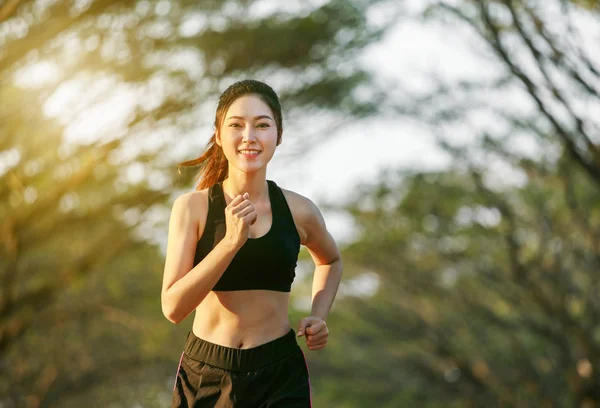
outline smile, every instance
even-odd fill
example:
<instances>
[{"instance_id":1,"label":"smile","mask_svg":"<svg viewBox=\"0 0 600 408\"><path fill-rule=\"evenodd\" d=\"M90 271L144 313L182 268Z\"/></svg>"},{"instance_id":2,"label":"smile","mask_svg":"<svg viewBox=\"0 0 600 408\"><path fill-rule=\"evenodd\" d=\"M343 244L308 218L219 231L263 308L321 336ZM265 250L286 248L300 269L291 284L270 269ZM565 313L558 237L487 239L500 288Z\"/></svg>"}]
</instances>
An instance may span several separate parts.
<instances>
[{"instance_id":1,"label":"smile","mask_svg":"<svg viewBox=\"0 0 600 408\"><path fill-rule=\"evenodd\" d=\"M243 149L244 150L239 150L239 153L246 156L254 156L258 155L261 151L257 150Z\"/></svg>"}]
</instances>

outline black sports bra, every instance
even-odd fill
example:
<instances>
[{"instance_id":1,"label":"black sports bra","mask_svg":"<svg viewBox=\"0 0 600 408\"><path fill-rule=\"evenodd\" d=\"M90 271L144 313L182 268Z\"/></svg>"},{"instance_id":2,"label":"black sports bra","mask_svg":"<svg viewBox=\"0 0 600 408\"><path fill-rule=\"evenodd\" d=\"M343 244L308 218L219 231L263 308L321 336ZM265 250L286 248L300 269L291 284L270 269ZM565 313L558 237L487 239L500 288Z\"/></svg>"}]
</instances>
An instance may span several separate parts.
<instances>
[{"instance_id":1,"label":"black sports bra","mask_svg":"<svg viewBox=\"0 0 600 408\"><path fill-rule=\"evenodd\" d=\"M239 250L219 280L213 288L214 291L230 291L263 289L284 292L289 292L294 279L300 245L300 239L290 210L284 195L280 188L272 180L267 180L272 214L272 224L270 230L263 236L256 238L248 238L246 242ZM226 228L225 219L225 210L226 204L221 182L209 187L209 196L208 213L204 231L197 244L194 261L194 266L200 262L217 244L224 236Z\"/></svg>"}]
</instances>

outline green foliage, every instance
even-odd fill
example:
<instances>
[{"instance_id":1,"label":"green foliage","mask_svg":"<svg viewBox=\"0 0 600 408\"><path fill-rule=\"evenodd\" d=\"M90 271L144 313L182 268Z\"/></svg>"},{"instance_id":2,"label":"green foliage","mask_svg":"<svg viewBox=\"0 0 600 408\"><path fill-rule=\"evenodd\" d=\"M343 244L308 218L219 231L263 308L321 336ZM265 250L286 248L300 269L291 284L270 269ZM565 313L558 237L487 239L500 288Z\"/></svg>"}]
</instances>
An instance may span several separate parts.
<instances>
[{"instance_id":1,"label":"green foliage","mask_svg":"<svg viewBox=\"0 0 600 408\"><path fill-rule=\"evenodd\" d=\"M600 344L595 333L598 288L592 278L600 266L600 260L595 256L599 226L599 189L580 172L566 177L555 174L533 179L524 185L493 192L477 182L477 176L454 171L441 174L403 174L402 182L383 181L358 197L350 208L363 232L360 240L344 251L345 260L377 273L381 288L373 298L343 300L335 306L343 322L342 344L334 345L335 350L355 358L345 360L349 366L360 367L361 377L373 380L364 388L352 387L351 395L364 402L370 398L391 401L398 392L414 404L434 404L443 401L461 406L495 405L528 406L544 401L560 407L579 401L578 390L591 386L592 379L578 373L595 354ZM584 222L570 204L565 189L579 185L576 203L587 203L592 210ZM340 394L349 385L336 377L333 393ZM341 373L340 361L332 353L331 358Z\"/></svg>"},{"instance_id":2,"label":"green foliage","mask_svg":"<svg viewBox=\"0 0 600 408\"><path fill-rule=\"evenodd\" d=\"M163 262L162 250L169 214L169 203L182 189L190 190L191 175L176 176L176 162L199 156L199 143L186 135L214 119L197 117L216 97L228 85L239 78L265 79L280 92L285 110L362 116L375 112L378 100L355 99L355 90L369 83L370 75L354 62L357 52L380 37L384 29L372 26L364 17L371 4L336 0L315 7L305 3L301 10L265 12L256 2L122 1L95 0L90 2L42 1L0 3L0 101L0 322L0 405L26 407L55 406L167 406L175 370L190 320L176 327L165 321L160 308L160 290ZM99 128L91 138L68 138L77 123ZM122 123L102 123L98 117L124 110ZM67 102L57 96L70 94L78 100ZM133 94L134 102L119 104ZM97 113L108 102L115 105Z\"/></svg>"},{"instance_id":3,"label":"green foliage","mask_svg":"<svg viewBox=\"0 0 600 408\"><path fill-rule=\"evenodd\" d=\"M359 227L361 238L344 250L345 265L351 264L346 279L373 272L380 288L374 296L348 296L336 301L334 340L327 356L314 362L321 378L326 377L321 401L354 401L347 406L497 406L594 407L600 403L599 287L596 279L600 266L600 159L597 134L599 116L589 113L598 107L598 66L591 57L590 46L579 41L575 21L597 16L597 9L581 10L576 2L518 2L482 1L434 2L424 11L430 20L466 24L480 39L478 51L493 59L493 71L480 79L444 83L432 92L398 101L398 111L429 125L439 138L440 146L454 160L445 172L400 171L383 174L377 182L363 186L345 208ZM456 142L453 131L455 125L469 137L469 143ZM492 118L482 126L481 117Z\"/></svg>"}]
</instances>

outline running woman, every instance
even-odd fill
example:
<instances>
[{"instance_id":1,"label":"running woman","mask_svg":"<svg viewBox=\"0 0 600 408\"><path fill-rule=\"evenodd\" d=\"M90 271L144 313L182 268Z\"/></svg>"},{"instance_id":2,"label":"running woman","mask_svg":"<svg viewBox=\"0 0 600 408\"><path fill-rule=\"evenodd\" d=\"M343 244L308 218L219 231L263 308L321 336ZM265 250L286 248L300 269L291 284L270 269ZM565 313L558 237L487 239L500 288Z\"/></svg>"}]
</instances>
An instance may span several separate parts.
<instances>
[{"instance_id":1,"label":"running woman","mask_svg":"<svg viewBox=\"0 0 600 408\"><path fill-rule=\"evenodd\" d=\"M305 408L311 406L310 380L305 357L296 339L303 336L309 350L323 349L327 344L329 331L326 321L341 279L342 264L338 247L327 229L320 211L308 198L280 187L266 176L267 166L282 140L283 123L279 98L270 86L257 80L244 80L233 84L220 96L214 124L215 131L202 155L197 159L184 162L180 166L201 166L196 190L179 196L173 204L169 225L168 242L161 295L162 311L167 319L177 325L195 310L193 325L187 337L177 372L172 399L172 407L265 408ZM313 280L311 314L298 322L296 334L289 321L288 312L291 285L294 279L300 245L307 247L315 265Z\"/></svg>"}]
</instances>

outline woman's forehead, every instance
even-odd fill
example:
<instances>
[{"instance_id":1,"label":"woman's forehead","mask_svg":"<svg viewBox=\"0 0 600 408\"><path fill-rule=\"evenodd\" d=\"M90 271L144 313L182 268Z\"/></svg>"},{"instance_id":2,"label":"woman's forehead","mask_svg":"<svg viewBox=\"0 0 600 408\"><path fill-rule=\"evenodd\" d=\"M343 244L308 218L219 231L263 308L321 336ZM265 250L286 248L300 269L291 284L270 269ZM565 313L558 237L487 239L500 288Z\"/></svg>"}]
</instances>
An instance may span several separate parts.
<instances>
[{"instance_id":1,"label":"woman's forehead","mask_svg":"<svg viewBox=\"0 0 600 408\"><path fill-rule=\"evenodd\" d=\"M272 113L270 108L259 96L248 94L250 95L244 95L234 101L229 108L226 114L226 119L231 116L235 116L249 119L258 116L267 116L272 119Z\"/></svg>"}]
</instances>

